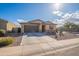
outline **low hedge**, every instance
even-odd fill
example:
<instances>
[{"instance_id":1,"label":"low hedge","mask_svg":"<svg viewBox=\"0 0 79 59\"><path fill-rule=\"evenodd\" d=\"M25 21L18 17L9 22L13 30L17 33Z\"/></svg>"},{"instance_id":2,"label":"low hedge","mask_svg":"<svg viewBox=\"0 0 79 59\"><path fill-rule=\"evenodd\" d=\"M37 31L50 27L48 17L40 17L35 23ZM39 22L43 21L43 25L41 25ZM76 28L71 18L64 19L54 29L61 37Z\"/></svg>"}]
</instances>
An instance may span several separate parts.
<instances>
[{"instance_id":1,"label":"low hedge","mask_svg":"<svg viewBox=\"0 0 79 59\"><path fill-rule=\"evenodd\" d=\"M0 47L7 46L13 43L14 42L14 38L8 37L6 38L0 38Z\"/></svg>"}]
</instances>

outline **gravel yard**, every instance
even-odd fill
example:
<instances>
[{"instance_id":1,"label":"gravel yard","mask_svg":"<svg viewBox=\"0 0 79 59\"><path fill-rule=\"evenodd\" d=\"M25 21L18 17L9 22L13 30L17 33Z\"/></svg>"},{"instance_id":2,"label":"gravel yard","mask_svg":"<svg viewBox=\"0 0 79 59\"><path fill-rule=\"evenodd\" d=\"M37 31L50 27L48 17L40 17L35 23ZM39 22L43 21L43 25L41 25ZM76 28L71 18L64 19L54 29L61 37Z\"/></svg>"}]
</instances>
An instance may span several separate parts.
<instances>
[{"instance_id":1,"label":"gravel yard","mask_svg":"<svg viewBox=\"0 0 79 59\"><path fill-rule=\"evenodd\" d=\"M79 34L72 33L66 32L63 34L65 35L60 37L58 36L57 40L63 40L70 39L79 38ZM55 36L54 35L50 35L50 37L55 38Z\"/></svg>"},{"instance_id":2,"label":"gravel yard","mask_svg":"<svg viewBox=\"0 0 79 59\"><path fill-rule=\"evenodd\" d=\"M22 35L21 34L11 33L9 34L8 35L8 36L13 37L15 41L14 42L13 44L9 45L10 46L19 46L21 42L22 38Z\"/></svg>"},{"instance_id":3,"label":"gravel yard","mask_svg":"<svg viewBox=\"0 0 79 59\"><path fill-rule=\"evenodd\" d=\"M19 37L14 37L15 41L14 43L9 46L19 46L21 42L22 38L22 36L17 36Z\"/></svg>"}]
</instances>

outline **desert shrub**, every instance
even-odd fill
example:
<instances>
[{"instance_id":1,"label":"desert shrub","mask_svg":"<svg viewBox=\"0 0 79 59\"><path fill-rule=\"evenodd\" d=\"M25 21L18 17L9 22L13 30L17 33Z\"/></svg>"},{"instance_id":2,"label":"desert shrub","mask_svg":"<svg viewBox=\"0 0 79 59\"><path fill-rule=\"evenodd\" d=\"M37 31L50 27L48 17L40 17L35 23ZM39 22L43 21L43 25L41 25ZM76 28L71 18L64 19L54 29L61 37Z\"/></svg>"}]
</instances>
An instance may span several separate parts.
<instances>
[{"instance_id":1,"label":"desert shrub","mask_svg":"<svg viewBox=\"0 0 79 59\"><path fill-rule=\"evenodd\" d=\"M0 47L6 46L13 43L14 42L14 38L8 37L6 38L0 38Z\"/></svg>"},{"instance_id":2,"label":"desert shrub","mask_svg":"<svg viewBox=\"0 0 79 59\"><path fill-rule=\"evenodd\" d=\"M5 30L1 29L0 30L0 37L4 36L5 34Z\"/></svg>"}]
</instances>

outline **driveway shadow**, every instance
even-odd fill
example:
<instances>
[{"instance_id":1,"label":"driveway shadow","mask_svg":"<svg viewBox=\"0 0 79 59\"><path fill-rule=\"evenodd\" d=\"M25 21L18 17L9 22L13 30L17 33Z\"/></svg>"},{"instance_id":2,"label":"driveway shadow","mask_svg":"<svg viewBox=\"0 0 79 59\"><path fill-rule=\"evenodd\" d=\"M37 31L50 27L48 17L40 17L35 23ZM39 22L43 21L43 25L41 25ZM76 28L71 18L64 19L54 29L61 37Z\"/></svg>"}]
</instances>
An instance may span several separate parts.
<instances>
[{"instance_id":1,"label":"driveway shadow","mask_svg":"<svg viewBox=\"0 0 79 59\"><path fill-rule=\"evenodd\" d=\"M37 32L39 33L35 32L33 33L26 33L24 34L28 36L28 37L32 36L30 37L34 36L41 37L41 36L45 36L47 34L45 33Z\"/></svg>"}]
</instances>

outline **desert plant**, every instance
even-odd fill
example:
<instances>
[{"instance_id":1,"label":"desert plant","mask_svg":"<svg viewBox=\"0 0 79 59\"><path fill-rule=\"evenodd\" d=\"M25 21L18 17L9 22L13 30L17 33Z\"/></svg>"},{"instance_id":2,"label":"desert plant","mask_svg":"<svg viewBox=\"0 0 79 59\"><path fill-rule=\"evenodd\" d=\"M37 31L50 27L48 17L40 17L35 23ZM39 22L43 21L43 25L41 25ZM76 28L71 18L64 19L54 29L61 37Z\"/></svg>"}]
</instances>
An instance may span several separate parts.
<instances>
[{"instance_id":1,"label":"desert plant","mask_svg":"<svg viewBox=\"0 0 79 59\"><path fill-rule=\"evenodd\" d=\"M64 24L64 29L67 31L74 32L75 31L79 31L79 25L74 23L73 23L68 22Z\"/></svg>"},{"instance_id":2,"label":"desert plant","mask_svg":"<svg viewBox=\"0 0 79 59\"><path fill-rule=\"evenodd\" d=\"M13 43L14 42L14 38L8 37L6 38L0 38L0 47L6 46Z\"/></svg>"},{"instance_id":3,"label":"desert plant","mask_svg":"<svg viewBox=\"0 0 79 59\"><path fill-rule=\"evenodd\" d=\"M5 30L1 29L0 30L0 37L4 36L5 34Z\"/></svg>"}]
</instances>

